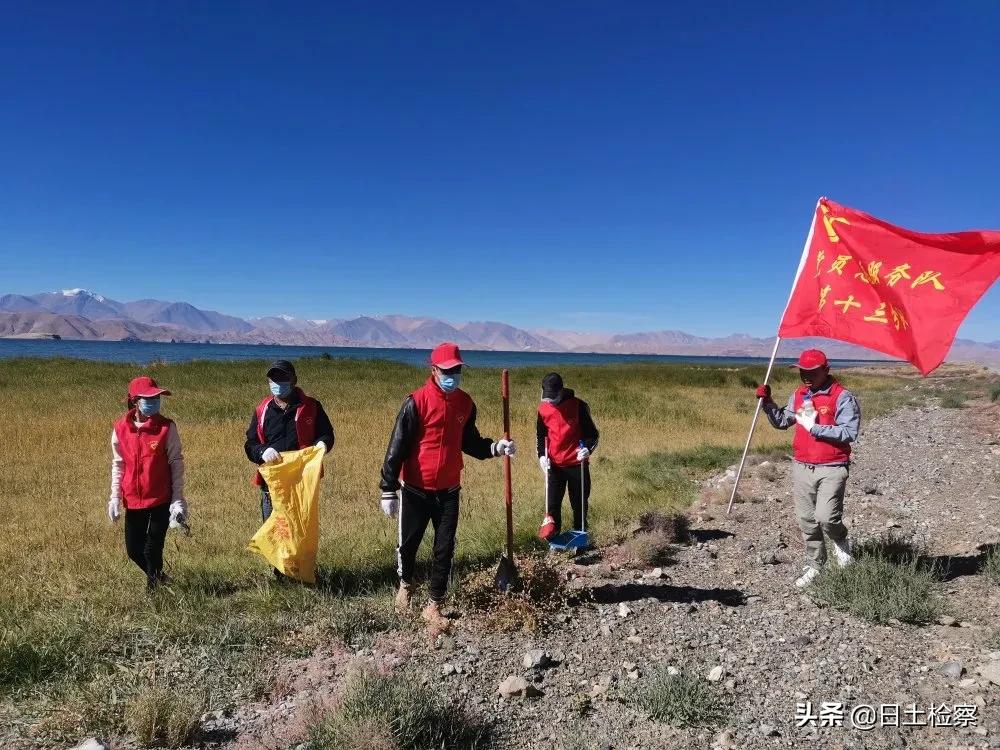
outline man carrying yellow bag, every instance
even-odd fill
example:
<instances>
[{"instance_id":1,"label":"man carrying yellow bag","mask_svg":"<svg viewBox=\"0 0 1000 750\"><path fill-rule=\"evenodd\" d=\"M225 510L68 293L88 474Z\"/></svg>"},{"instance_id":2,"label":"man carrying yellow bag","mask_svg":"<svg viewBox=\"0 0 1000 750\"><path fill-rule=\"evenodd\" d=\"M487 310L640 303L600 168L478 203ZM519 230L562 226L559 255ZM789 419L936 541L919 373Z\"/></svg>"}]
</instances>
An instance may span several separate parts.
<instances>
[{"instance_id":1,"label":"man carrying yellow bag","mask_svg":"<svg viewBox=\"0 0 1000 750\"><path fill-rule=\"evenodd\" d=\"M280 462L260 465L259 470L270 492L272 512L251 540L248 549L261 555L285 576L307 583L315 583L315 574L319 525L319 492L325 445L319 444L302 450L282 452Z\"/></svg>"}]
</instances>

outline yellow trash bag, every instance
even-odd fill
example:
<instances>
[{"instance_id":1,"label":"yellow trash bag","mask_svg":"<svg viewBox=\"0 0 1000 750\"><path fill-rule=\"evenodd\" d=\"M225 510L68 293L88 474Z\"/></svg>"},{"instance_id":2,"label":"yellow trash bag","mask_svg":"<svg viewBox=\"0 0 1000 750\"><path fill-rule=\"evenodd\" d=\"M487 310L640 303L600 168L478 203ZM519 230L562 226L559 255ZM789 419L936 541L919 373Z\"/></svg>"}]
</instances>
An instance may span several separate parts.
<instances>
[{"instance_id":1,"label":"yellow trash bag","mask_svg":"<svg viewBox=\"0 0 1000 750\"><path fill-rule=\"evenodd\" d=\"M261 465L259 470L268 487L272 504L272 513L250 541L248 549L261 555L283 574L306 583L315 583L315 571L318 546L319 516L318 502L323 458L325 451L324 446L314 446L306 449L281 453L281 462Z\"/></svg>"}]
</instances>

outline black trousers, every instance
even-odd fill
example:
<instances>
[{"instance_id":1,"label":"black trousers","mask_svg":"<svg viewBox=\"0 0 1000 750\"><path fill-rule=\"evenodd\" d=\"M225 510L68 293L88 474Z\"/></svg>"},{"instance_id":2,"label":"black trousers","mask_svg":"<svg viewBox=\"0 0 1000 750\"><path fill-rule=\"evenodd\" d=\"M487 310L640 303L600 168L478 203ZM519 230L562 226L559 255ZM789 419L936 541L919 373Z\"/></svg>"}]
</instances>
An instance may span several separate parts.
<instances>
[{"instance_id":1,"label":"black trousers","mask_svg":"<svg viewBox=\"0 0 1000 750\"><path fill-rule=\"evenodd\" d=\"M581 466L558 467L553 464L548 473L547 513L553 517L556 527L556 534L562 529L562 519L561 514L563 497L568 486L570 503L573 513L573 529L579 530L583 529L584 506L589 500L591 488L591 481L589 469L589 462L583 462L583 477L581 483Z\"/></svg>"},{"instance_id":2,"label":"black trousers","mask_svg":"<svg viewBox=\"0 0 1000 750\"><path fill-rule=\"evenodd\" d=\"M165 503L156 507L140 510L126 509L124 527L126 548L128 556L147 576L147 584L153 588L162 576L163 558L163 549L169 524L169 504Z\"/></svg>"},{"instance_id":3,"label":"black trousers","mask_svg":"<svg viewBox=\"0 0 1000 750\"><path fill-rule=\"evenodd\" d=\"M434 531L432 562L428 588L430 600L440 603L445 599L454 554L459 512L459 500L460 488L435 492L425 491L403 486L399 521L400 531L400 543L397 549L398 571L401 582L412 584L417 553L429 521L433 525Z\"/></svg>"}]
</instances>

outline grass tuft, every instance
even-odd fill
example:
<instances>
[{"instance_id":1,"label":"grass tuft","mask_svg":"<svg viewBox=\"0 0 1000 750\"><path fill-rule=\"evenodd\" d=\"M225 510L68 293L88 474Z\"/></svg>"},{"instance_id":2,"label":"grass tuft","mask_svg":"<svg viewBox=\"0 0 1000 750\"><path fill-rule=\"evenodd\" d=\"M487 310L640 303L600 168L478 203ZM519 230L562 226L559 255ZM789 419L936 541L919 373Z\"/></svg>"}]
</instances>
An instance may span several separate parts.
<instances>
[{"instance_id":1,"label":"grass tuft","mask_svg":"<svg viewBox=\"0 0 1000 750\"><path fill-rule=\"evenodd\" d=\"M955 409L960 408L965 404L968 399L968 395L966 393L959 391L952 391L942 395L940 399L940 405L944 408L951 408Z\"/></svg>"},{"instance_id":2,"label":"grass tuft","mask_svg":"<svg viewBox=\"0 0 1000 750\"><path fill-rule=\"evenodd\" d=\"M1000 545L995 544L990 546L989 550L987 551L984 563L983 573L988 580L1000 587Z\"/></svg>"},{"instance_id":3,"label":"grass tuft","mask_svg":"<svg viewBox=\"0 0 1000 750\"><path fill-rule=\"evenodd\" d=\"M312 728L310 735L311 750L428 750L432 748L468 749L485 747L489 739L488 727L461 708L447 701L439 694L411 677L402 675L380 675L370 671L361 671L348 681L342 704L334 712Z\"/></svg>"},{"instance_id":4,"label":"grass tuft","mask_svg":"<svg viewBox=\"0 0 1000 750\"><path fill-rule=\"evenodd\" d=\"M943 610L934 591L938 572L923 563L917 547L905 540L890 537L885 539L860 545L854 550L855 563L845 568L829 564L813 584L812 592L817 599L843 611L879 624L885 624L892 620L915 624L925 624L934 621Z\"/></svg>"},{"instance_id":5,"label":"grass tuft","mask_svg":"<svg viewBox=\"0 0 1000 750\"><path fill-rule=\"evenodd\" d=\"M666 565L673 559L675 552L671 539L664 531L653 531L649 533L641 533L631 539L627 540L624 545L625 551L631 563L637 566L654 567Z\"/></svg>"},{"instance_id":6,"label":"grass tuft","mask_svg":"<svg viewBox=\"0 0 1000 750\"><path fill-rule=\"evenodd\" d=\"M203 699L181 693L162 685L152 684L138 694L126 707L125 718L129 731L141 745L148 747L158 747L177 748L190 744L197 729L205 703Z\"/></svg>"},{"instance_id":7,"label":"grass tuft","mask_svg":"<svg viewBox=\"0 0 1000 750\"><path fill-rule=\"evenodd\" d=\"M377 599L367 599L347 601L334 606L329 620L325 625L325 629L348 645L365 648L370 647L379 633L388 632L398 625L398 619L394 614L391 601L384 596Z\"/></svg>"},{"instance_id":8,"label":"grass tuft","mask_svg":"<svg viewBox=\"0 0 1000 750\"><path fill-rule=\"evenodd\" d=\"M670 674L665 668L650 674L648 680L636 691L635 702L656 720L672 724L677 727L718 727L724 720L724 709L710 684L690 672L683 670L676 674Z\"/></svg>"}]
</instances>

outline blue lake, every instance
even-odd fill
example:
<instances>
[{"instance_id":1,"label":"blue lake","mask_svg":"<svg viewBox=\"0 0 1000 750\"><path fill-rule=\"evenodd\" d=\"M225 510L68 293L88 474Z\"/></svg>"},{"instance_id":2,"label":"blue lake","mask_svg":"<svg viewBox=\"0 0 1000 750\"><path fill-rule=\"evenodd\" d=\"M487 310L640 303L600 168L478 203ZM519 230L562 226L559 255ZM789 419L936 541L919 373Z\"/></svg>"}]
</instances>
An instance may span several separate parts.
<instances>
[{"instance_id":1,"label":"blue lake","mask_svg":"<svg viewBox=\"0 0 1000 750\"><path fill-rule=\"evenodd\" d=\"M368 359L382 359L423 366L429 359L429 349L411 349L311 346L244 345L184 343L0 339L0 359L23 357L62 357L117 362L131 362L146 364L152 361L177 362L196 360L236 360L317 357L325 353L335 358ZM562 364L595 364L649 362L718 365L766 365L767 359L763 357L728 357L665 355L631 355L627 354L516 352L463 350L463 358L472 366L497 367L556 366ZM873 362L837 361L836 365L869 364ZM787 364L793 360L778 359L779 364Z\"/></svg>"}]
</instances>

